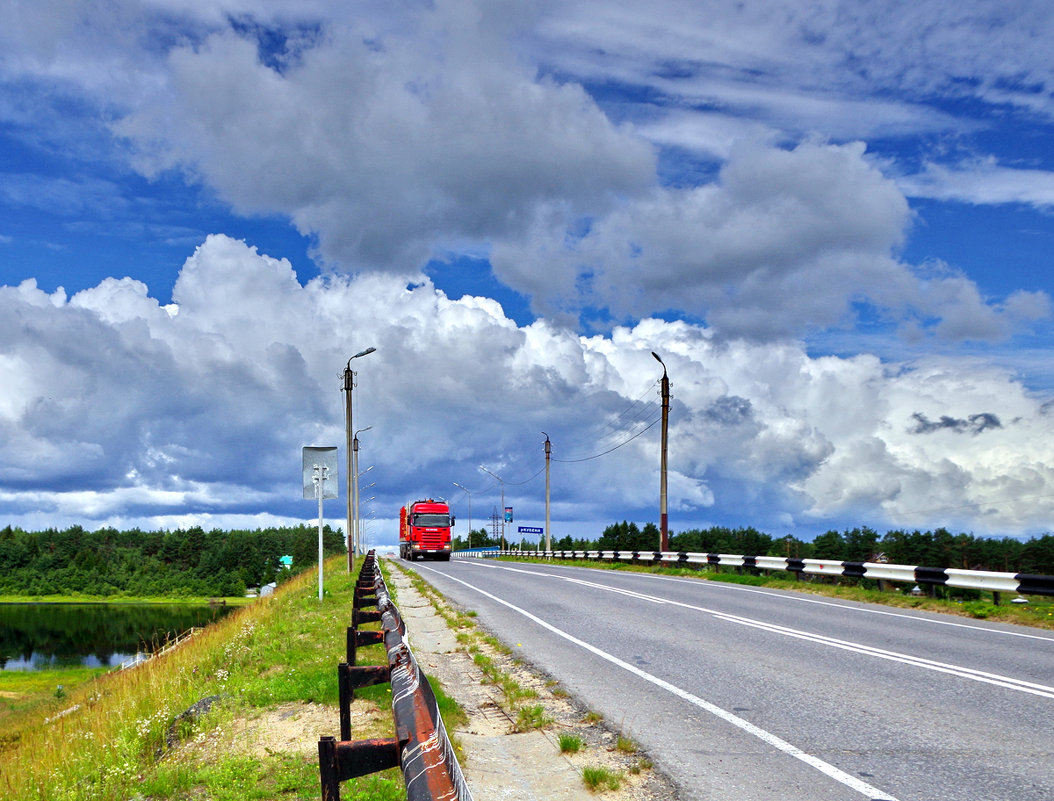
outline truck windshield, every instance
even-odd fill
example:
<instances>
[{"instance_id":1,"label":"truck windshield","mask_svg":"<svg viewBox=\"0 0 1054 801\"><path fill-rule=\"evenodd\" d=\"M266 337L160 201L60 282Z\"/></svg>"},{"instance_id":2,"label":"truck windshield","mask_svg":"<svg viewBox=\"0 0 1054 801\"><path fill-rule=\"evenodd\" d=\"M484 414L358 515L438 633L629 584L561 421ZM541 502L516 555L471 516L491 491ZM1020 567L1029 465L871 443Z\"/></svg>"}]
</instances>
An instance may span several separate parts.
<instances>
[{"instance_id":1,"label":"truck windshield","mask_svg":"<svg viewBox=\"0 0 1054 801\"><path fill-rule=\"evenodd\" d=\"M414 525L418 527L450 527L449 514L435 513L419 513L414 516Z\"/></svg>"}]
</instances>

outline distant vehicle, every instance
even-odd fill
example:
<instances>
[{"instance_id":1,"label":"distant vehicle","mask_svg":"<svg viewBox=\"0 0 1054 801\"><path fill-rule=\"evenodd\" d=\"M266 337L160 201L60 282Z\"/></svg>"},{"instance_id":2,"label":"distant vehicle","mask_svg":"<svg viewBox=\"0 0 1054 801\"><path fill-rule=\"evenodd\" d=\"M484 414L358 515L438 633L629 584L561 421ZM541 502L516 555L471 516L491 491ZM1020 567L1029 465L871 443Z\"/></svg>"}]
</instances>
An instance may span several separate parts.
<instances>
[{"instance_id":1,"label":"distant vehicle","mask_svg":"<svg viewBox=\"0 0 1054 801\"><path fill-rule=\"evenodd\" d=\"M443 500L426 499L409 503L400 509L400 558L414 560L419 556L445 560L449 560L451 556L451 528L456 521L450 514L449 505Z\"/></svg>"}]
</instances>

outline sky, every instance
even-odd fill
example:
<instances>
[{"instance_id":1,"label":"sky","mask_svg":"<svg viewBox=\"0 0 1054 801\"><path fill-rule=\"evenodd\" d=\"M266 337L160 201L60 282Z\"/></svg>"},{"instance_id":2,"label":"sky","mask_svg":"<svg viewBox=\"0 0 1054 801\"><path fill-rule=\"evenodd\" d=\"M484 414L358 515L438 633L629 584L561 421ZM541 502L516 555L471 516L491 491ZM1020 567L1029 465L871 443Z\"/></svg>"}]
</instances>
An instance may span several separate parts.
<instances>
[{"instance_id":1,"label":"sky","mask_svg":"<svg viewBox=\"0 0 1054 801\"><path fill-rule=\"evenodd\" d=\"M302 447L338 445L343 469L345 426L341 373L351 363L366 539L381 547L397 540L396 511L408 498L443 497L455 504L459 534L486 524L505 499L518 525L540 526L545 516L545 438L551 439L551 535L595 538L613 521L659 522L660 382L665 364L672 387L669 433L669 529L740 525L807 540L832 528L935 529L1024 538L1049 532L1054 514L1054 368L1051 364L1054 224L1054 14L1048 2L849 2L792 0L604 2L228 0L4 1L0 34L0 524L25 527L253 528L314 521L318 506L302 495ZM339 499L325 502L325 519L344 526L343 477Z\"/></svg>"}]
</instances>

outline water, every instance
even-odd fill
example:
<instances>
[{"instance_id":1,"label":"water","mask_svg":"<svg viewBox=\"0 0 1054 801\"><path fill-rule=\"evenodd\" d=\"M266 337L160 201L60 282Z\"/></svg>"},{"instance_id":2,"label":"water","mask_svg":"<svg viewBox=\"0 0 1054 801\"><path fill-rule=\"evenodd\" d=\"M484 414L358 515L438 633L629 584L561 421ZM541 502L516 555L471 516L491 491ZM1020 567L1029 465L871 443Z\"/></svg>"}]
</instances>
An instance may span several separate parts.
<instances>
[{"instance_id":1,"label":"water","mask_svg":"<svg viewBox=\"0 0 1054 801\"><path fill-rule=\"evenodd\" d=\"M136 604L0 603L0 670L34 670L83 666L92 667L116 667L141 652L154 650L192 627L206 625L232 611L234 607L198 605Z\"/></svg>"}]
</instances>

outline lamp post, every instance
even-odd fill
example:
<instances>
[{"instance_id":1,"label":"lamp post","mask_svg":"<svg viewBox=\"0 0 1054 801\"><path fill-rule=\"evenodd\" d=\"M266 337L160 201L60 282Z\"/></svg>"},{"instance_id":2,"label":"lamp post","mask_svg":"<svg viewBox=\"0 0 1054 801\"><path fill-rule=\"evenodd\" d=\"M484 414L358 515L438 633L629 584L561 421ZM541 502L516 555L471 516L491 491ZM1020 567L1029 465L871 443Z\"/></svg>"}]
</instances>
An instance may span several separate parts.
<instances>
[{"instance_id":1,"label":"lamp post","mask_svg":"<svg viewBox=\"0 0 1054 801\"><path fill-rule=\"evenodd\" d=\"M343 374L343 385L342 389L345 393L346 460L346 535L348 539L348 573L352 572L353 568L355 543L352 534L353 506L352 495L353 482L356 478L352 469L353 404L352 399L352 393L354 386L354 373L351 369L350 364L352 360L375 352L376 347L370 347L349 358Z\"/></svg>"},{"instance_id":2,"label":"lamp post","mask_svg":"<svg viewBox=\"0 0 1054 801\"><path fill-rule=\"evenodd\" d=\"M354 432L352 443L352 468L354 471L354 481L352 484L352 496L353 500L352 507L353 540L355 545L354 549L357 554L360 549L361 543L359 533L358 520L359 516L358 455L359 445L358 434L368 430L373 429L371 425Z\"/></svg>"},{"instance_id":3,"label":"lamp post","mask_svg":"<svg viewBox=\"0 0 1054 801\"><path fill-rule=\"evenodd\" d=\"M362 544L363 522L362 505L369 502L370 500L374 500L376 496L371 497L365 501L361 500L362 493L376 486L376 482L371 482L367 485L363 486L358 486L358 495L360 499L357 505L356 516L356 530L359 546L357 550L363 552ZM367 470L360 473L360 477L366 474L373 467L372 465Z\"/></svg>"},{"instance_id":4,"label":"lamp post","mask_svg":"<svg viewBox=\"0 0 1054 801\"><path fill-rule=\"evenodd\" d=\"M502 549L504 551L506 547L505 524L505 512L504 489L504 480L481 465L479 469L496 479L501 484L501 510L502 508L501 525Z\"/></svg>"},{"instance_id":5,"label":"lamp post","mask_svg":"<svg viewBox=\"0 0 1054 801\"><path fill-rule=\"evenodd\" d=\"M660 475L660 551L665 552L669 548L667 502L667 474L668 452L668 422L670 403L670 385L666 367L659 355L652 351L653 356L663 367L663 375L661 380L662 418Z\"/></svg>"},{"instance_id":6,"label":"lamp post","mask_svg":"<svg viewBox=\"0 0 1054 801\"><path fill-rule=\"evenodd\" d=\"M457 482L453 482L454 486L459 488L468 494L469 523L468 530L468 548L471 548L472 518L471 509L471 498L472 492Z\"/></svg>"},{"instance_id":7,"label":"lamp post","mask_svg":"<svg viewBox=\"0 0 1054 801\"><path fill-rule=\"evenodd\" d=\"M357 530L359 537L359 541L360 551L363 550L362 543L364 531L364 524L360 513L359 519L357 521ZM367 504L375 500L377 496L372 496L361 502L363 504ZM372 518L373 511L371 507L371 520Z\"/></svg>"},{"instance_id":8,"label":"lamp post","mask_svg":"<svg viewBox=\"0 0 1054 801\"><path fill-rule=\"evenodd\" d=\"M545 551L548 553L551 549L550 522L550 472L551 450L551 443L549 436L546 432L542 432L546 437L544 445L545 451L546 491L545 489Z\"/></svg>"}]
</instances>

